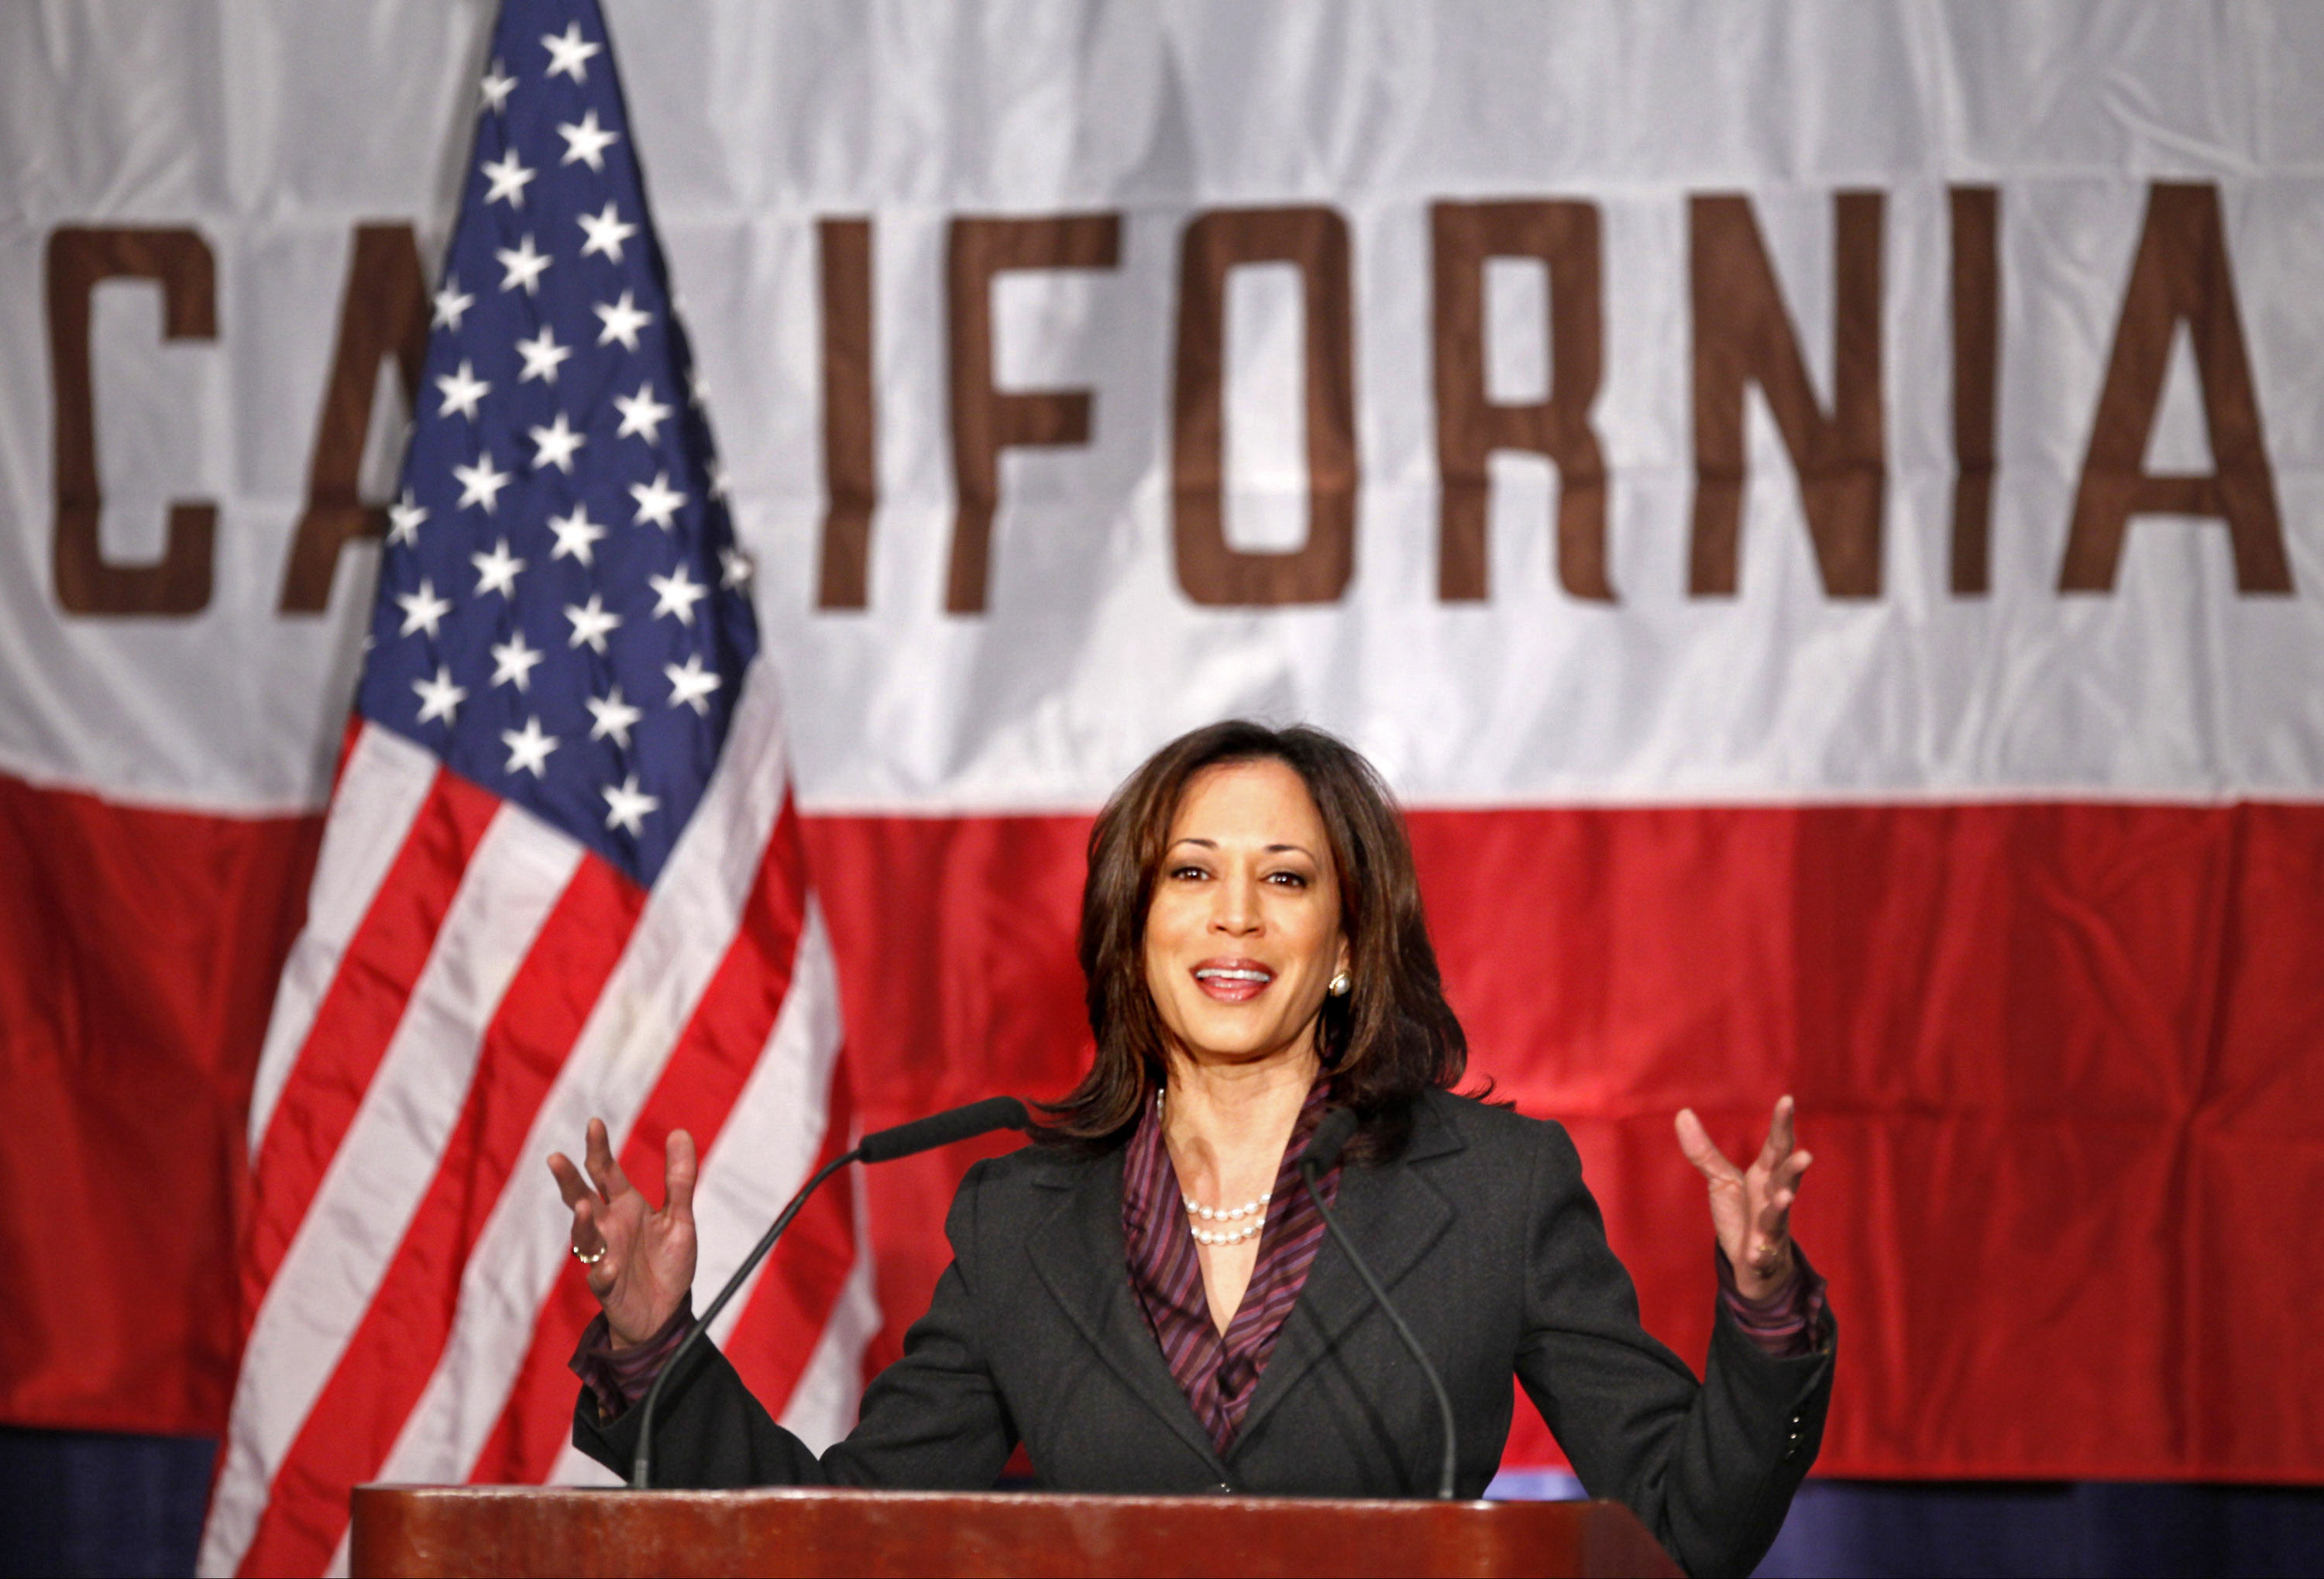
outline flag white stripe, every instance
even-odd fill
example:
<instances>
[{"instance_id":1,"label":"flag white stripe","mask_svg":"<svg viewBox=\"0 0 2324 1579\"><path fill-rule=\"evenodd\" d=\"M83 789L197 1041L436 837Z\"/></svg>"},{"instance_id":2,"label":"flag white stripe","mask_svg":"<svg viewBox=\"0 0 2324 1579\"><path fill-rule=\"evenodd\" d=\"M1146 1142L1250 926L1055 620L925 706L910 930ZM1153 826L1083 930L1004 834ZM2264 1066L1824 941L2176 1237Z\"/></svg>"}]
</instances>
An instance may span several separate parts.
<instances>
[{"instance_id":1,"label":"flag white stripe","mask_svg":"<svg viewBox=\"0 0 2324 1579\"><path fill-rule=\"evenodd\" d=\"M862 1358L867 1344L881 1325L865 1196L860 1187L855 1193L855 1255L844 1285L826 1321L824 1333L781 1413L779 1421L818 1454L853 1429L863 1391Z\"/></svg>"},{"instance_id":2,"label":"flag white stripe","mask_svg":"<svg viewBox=\"0 0 2324 1579\"><path fill-rule=\"evenodd\" d=\"M528 812L505 805L493 817L470 862L380 1064L262 1303L238 1375L228 1445L200 1555L202 1573L230 1574L248 1548L275 1474L358 1326L433 1177L473 1076L483 1039L513 976L579 863L582 847Z\"/></svg>"},{"instance_id":3,"label":"flag white stripe","mask_svg":"<svg viewBox=\"0 0 2324 1579\"><path fill-rule=\"evenodd\" d=\"M788 993L764 1049L705 1161L696 1193L696 1216L700 1251L696 1286L707 1294L724 1285L813 1168L828 1127L828 1095L831 1075L842 1040L835 968L828 934L819 906L810 900ZM710 1329L713 1340L726 1344L764 1264Z\"/></svg>"},{"instance_id":4,"label":"flag white stripe","mask_svg":"<svg viewBox=\"0 0 2324 1579\"><path fill-rule=\"evenodd\" d=\"M284 965L257 1069L248 1123L249 1144L254 1158L274 1108L355 932L367 914L435 781L439 764L432 754L399 734L366 722L357 733L328 816L309 892L307 919Z\"/></svg>"},{"instance_id":5,"label":"flag white stripe","mask_svg":"<svg viewBox=\"0 0 2324 1579\"><path fill-rule=\"evenodd\" d=\"M385 1479L438 1480L465 1476L501 1415L532 1336L539 1311L567 1254L569 1216L540 1159L552 1150L572 1150L593 1114L605 1120L617 1152L732 942L784 798L787 775L776 688L762 659L748 668L724 748L697 810L673 852L568 1058L537 1113L516 1169L485 1222L464 1269L456 1313L442 1358L381 1473Z\"/></svg>"}]
</instances>

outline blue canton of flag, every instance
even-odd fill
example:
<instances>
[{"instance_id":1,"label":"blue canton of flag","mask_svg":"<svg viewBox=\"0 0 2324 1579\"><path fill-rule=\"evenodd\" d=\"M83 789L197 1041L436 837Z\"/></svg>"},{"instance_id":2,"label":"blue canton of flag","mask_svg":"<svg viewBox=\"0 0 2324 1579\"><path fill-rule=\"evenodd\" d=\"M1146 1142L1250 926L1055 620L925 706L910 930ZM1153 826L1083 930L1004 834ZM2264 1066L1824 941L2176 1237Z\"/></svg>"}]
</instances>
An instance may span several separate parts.
<instances>
[{"instance_id":1,"label":"blue canton of flag","mask_svg":"<svg viewBox=\"0 0 2324 1579\"><path fill-rule=\"evenodd\" d=\"M650 224L629 122L595 0L508 0L502 9L482 93L472 166L434 309L427 371L382 565L381 588L357 705L364 717L417 741L465 777L534 812L650 886L706 788L758 634L686 337L673 316L667 269Z\"/></svg>"}]
</instances>

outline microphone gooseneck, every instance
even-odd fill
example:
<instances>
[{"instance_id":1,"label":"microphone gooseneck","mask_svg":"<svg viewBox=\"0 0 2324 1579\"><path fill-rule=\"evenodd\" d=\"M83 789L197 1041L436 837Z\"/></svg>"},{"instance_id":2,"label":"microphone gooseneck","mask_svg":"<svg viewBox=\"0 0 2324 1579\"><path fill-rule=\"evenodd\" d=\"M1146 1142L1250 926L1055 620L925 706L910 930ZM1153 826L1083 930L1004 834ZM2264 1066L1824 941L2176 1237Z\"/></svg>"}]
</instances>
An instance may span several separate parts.
<instances>
[{"instance_id":1,"label":"microphone gooseneck","mask_svg":"<svg viewBox=\"0 0 2324 1579\"><path fill-rule=\"evenodd\" d=\"M1352 1140L1359 1127L1359 1116L1351 1110L1344 1107L1327 1110L1303 1152L1297 1165L1303 1174L1312 1167L1317 1176L1328 1171L1339 1162L1347 1144Z\"/></svg>"},{"instance_id":2,"label":"microphone gooseneck","mask_svg":"<svg viewBox=\"0 0 2324 1579\"><path fill-rule=\"evenodd\" d=\"M1296 1165L1323 1221L1416 1362L1436 1399L1443 1427L1443 1449L1436 1498L1450 1501L1457 1497L1456 1421L1450 1397L1439 1373L1380 1282L1324 1201L1319 1185L1320 1177L1337 1162L1360 1125L1356 1113L1342 1107L1326 1113Z\"/></svg>"},{"instance_id":3,"label":"microphone gooseneck","mask_svg":"<svg viewBox=\"0 0 2324 1579\"><path fill-rule=\"evenodd\" d=\"M896 1159L1002 1129L1027 1129L1031 1122L1023 1103L1012 1097L994 1097L865 1135L855 1147L819 1168L796 1194L661 1368L641 1406L640 1432L629 1483L631 1490L650 1490L654 1423L659 1399L667 1383L704 1338L710 1325L767 1255L816 1188L833 1174L852 1161L873 1163Z\"/></svg>"}]
</instances>

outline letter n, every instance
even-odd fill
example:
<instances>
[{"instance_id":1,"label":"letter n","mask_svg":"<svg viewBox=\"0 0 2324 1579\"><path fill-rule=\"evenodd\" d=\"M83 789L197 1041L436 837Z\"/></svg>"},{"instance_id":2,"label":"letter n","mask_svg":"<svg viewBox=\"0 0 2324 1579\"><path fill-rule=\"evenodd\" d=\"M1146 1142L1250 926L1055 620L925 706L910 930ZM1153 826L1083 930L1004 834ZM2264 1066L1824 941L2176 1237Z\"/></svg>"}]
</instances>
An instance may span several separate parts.
<instances>
[{"instance_id":1,"label":"letter n","mask_svg":"<svg viewBox=\"0 0 2324 1579\"><path fill-rule=\"evenodd\" d=\"M1829 412L1819 405L1748 198L1729 194L1691 199L1691 291L1693 322L1693 410L1696 478L1689 587L1693 596L1731 596L1737 588L1746 465L1744 411L1746 385L1756 383L1764 393L1798 478L1801 498L1824 590L1833 597L1877 597L1881 588L1885 448L1881 348L1883 199L1877 192L1841 192L1834 196L1833 399Z\"/></svg>"}]
</instances>

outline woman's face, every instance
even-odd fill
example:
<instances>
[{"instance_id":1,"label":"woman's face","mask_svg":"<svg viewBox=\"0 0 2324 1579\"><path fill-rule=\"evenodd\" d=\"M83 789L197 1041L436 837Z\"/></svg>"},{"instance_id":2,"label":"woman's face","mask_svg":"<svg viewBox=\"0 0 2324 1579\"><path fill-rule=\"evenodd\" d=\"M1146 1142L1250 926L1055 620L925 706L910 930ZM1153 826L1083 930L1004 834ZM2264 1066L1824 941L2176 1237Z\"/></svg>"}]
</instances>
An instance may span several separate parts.
<instances>
[{"instance_id":1,"label":"woman's face","mask_svg":"<svg viewBox=\"0 0 2324 1579\"><path fill-rule=\"evenodd\" d=\"M1175 814L1145 925L1144 960L1148 986L1168 1035L1178 1049L1203 1061L1248 1062L1314 1049L1314 1028L1333 974L1345 968L1349 951L1339 924L1341 901L1323 823L1300 776L1277 760L1208 768L1190 782Z\"/></svg>"}]
</instances>

